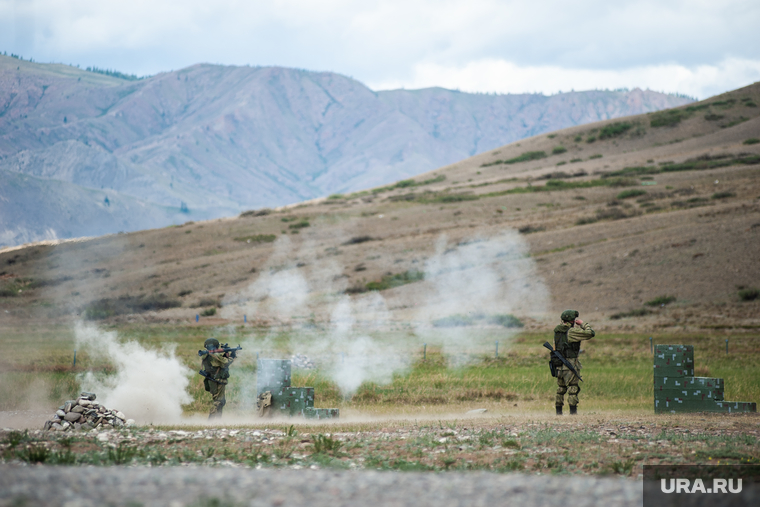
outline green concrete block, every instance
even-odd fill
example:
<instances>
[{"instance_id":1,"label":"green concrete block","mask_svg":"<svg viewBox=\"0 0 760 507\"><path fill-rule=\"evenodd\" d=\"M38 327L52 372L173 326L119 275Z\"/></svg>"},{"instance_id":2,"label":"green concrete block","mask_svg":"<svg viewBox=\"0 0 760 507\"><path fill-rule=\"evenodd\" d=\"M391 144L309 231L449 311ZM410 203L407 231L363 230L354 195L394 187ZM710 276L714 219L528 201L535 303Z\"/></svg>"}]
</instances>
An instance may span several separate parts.
<instances>
[{"instance_id":1,"label":"green concrete block","mask_svg":"<svg viewBox=\"0 0 760 507\"><path fill-rule=\"evenodd\" d=\"M683 413L706 412L731 413L756 412L756 403L707 400L702 401L688 400L684 398L670 398L666 400L661 400L655 399L655 413Z\"/></svg>"},{"instance_id":2,"label":"green concrete block","mask_svg":"<svg viewBox=\"0 0 760 507\"><path fill-rule=\"evenodd\" d=\"M700 389L686 388L680 389L673 389L655 388L654 396L656 400L665 400L669 398L680 398L689 401L696 401L713 400L722 401L725 393L721 390Z\"/></svg>"},{"instance_id":3,"label":"green concrete block","mask_svg":"<svg viewBox=\"0 0 760 507\"><path fill-rule=\"evenodd\" d=\"M666 389L673 389L686 387L689 388L707 388L724 390L724 381L720 378L696 377L683 377L679 376L673 377L668 377L654 376L654 384L655 388L662 387Z\"/></svg>"},{"instance_id":4,"label":"green concrete block","mask_svg":"<svg viewBox=\"0 0 760 507\"><path fill-rule=\"evenodd\" d=\"M757 404L754 402L745 402L723 401L717 401L716 406L727 411L729 413L752 412L757 412Z\"/></svg>"},{"instance_id":5,"label":"green concrete block","mask_svg":"<svg viewBox=\"0 0 760 507\"><path fill-rule=\"evenodd\" d=\"M663 366L654 364L653 369L653 373L655 377L694 377L694 367Z\"/></svg>"},{"instance_id":6,"label":"green concrete block","mask_svg":"<svg viewBox=\"0 0 760 507\"><path fill-rule=\"evenodd\" d=\"M319 408L309 407L304 410L303 414L305 418L310 419L328 419L339 418L339 409L335 408Z\"/></svg>"},{"instance_id":7,"label":"green concrete block","mask_svg":"<svg viewBox=\"0 0 760 507\"><path fill-rule=\"evenodd\" d=\"M673 366L685 368L693 368L694 360L693 346L683 345L657 345L655 350L654 359L654 364L660 366Z\"/></svg>"},{"instance_id":8,"label":"green concrete block","mask_svg":"<svg viewBox=\"0 0 760 507\"><path fill-rule=\"evenodd\" d=\"M257 396L261 393L267 391L271 391L273 396L284 388L290 387L291 379L291 360L267 359L259 359L257 362Z\"/></svg>"},{"instance_id":9,"label":"green concrete block","mask_svg":"<svg viewBox=\"0 0 760 507\"><path fill-rule=\"evenodd\" d=\"M290 387L281 390L273 394L273 408L277 411L285 415L294 416L303 414L305 409L313 407L314 401L314 388L310 387Z\"/></svg>"}]
</instances>

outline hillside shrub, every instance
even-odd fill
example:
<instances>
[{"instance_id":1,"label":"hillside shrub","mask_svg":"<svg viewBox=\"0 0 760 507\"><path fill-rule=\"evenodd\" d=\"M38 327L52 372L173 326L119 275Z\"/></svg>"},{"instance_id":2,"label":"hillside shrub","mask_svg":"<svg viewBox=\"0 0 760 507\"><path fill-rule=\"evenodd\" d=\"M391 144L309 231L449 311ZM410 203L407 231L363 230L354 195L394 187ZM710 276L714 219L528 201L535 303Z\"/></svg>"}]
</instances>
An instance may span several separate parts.
<instances>
[{"instance_id":1,"label":"hillside shrub","mask_svg":"<svg viewBox=\"0 0 760 507\"><path fill-rule=\"evenodd\" d=\"M547 157L545 151L530 151L522 154L517 157L503 161L507 164L512 164L529 161L542 159Z\"/></svg>"},{"instance_id":2,"label":"hillside shrub","mask_svg":"<svg viewBox=\"0 0 760 507\"><path fill-rule=\"evenodd\" d=\"M744 141L743 144L747 145L751 145L760 143L760 139L756 138L749 138Z\"/></svg>"},{"instance_id":3,"label":"hillside shrub","mask_svg":"<svg viewBox=\"0 0 760 507\"><path fill-rule=\"evenodd\" d=\"M594 154L589 157L589 160L598 159L603 157L603 155L601 154Z\"/></svg>"},{"instance_id":4,"label":"hillside shrub","mask_svg":"<svg viewBox=\"0 0 760 507\"><path fill-rule=\"evenodd\" d=\"M586 142L590 144L591 143L595 142L598 139L594 136L589 136L586 140Z\"/></svg>"},{"instance_id":5,"label":"hillside shrub","mask_svg":"<svg viewBox=\"0 0 760 507\"><path fill-rule=\"evenodd\" d=\"M345 245L343 246L349 245L358 244L370 241L372 241L376 238L369 236L364 235L366 236L361 236L353 237L341 245Z\"/></svg>"},{"instance_id":6,"label":"hillside shrub","mask_svg":"<svg viewBox=\"0 0 760 507\"><path fill-rule=\"evenodd\" d=\"M646 306L656 307L657 306L664 306L673 302L677 299L675 296L671 296L663 295L656 298L645 303Z\"/></svg>"},{"instance_id":7,"label":"hillside shrub","mask_svg":"<svg viewBox=\"0 0 760 507\"><path fill-rule=\"evenodd\" d=\"M574 139L574 142L578 143L582 141L582 137L581 135L577 135Z\"/></svg>"},{"instance_id":8,"label":"hillside shrub","mask_svg":"<svg viewBox=\"0 0 760 507\"><path fill-rule=\"evenodd\" d=\"M214 307L207 308L207 309L202 312L201 311L201 316L202 316L206 317L215 315L217 311L217 309L214 305Z\"/></svg>"},{"instance_id":9,"label":"hillside shrub","mask_svg":"<svg viewBox=\"0 0 760 507\"><path fill-rule=\"evenodd\" d=\"M619 193L616 197L618 199L625 199L637 197L644 195L647 193L645 190L639 189L630 189Z\"/></svg>"},{"instance_id":10,"label":"hillside shrub","mask_svg":"<svg viewBox=\"0 0 760 507\"><path fill-rule=\"evenodd\" d=\"M567 149L563 146L558 146L554 148L553 147L552 154L555 155L561 154L567 152Z\"/></svg>"},{"instance_id":11,"label":"hillside shrub","mask_svg":"<svg viewBox=\"0 0 760 507\"><path fill-rule=\"evenodd\" d=\"M684 119L688 118L691 114L691 112L684 109L671 109L652 114L650 120L650 126L653 128L674 126L680 123Z\"/></svg>"},{"instance_id":12,"label":"hillside shrub","mask_svg":"<svg viewBox=\"0 0 760 507\"><path fill-rule=\"evenodd\" d=\"M746 288L748 289L743 289L739 291L738 295L742 301L753 301L760 298L760 290L753 288Z\"/></svg>"},{"instance_id":13,"label":"hillside shrub","mask_svg":"<svg viewBox=\"0 0 760 507\"><path fill-rule=\"evenodd\" d=\"M369 291L379 291L393 288L415 282L422 281L424 278L424 273L416 270L410 270L405 272L396 274L386 275L383 276L380 281L373 281L366 284L366 289Z\"/></svg>"},{"instance_id":14,"label":"hillside shrub","mask_svg":"<svg viewBox=\"0 0 760 507\"><path fill-rule=\"evenodd\" d=\"M726 117L725 116L712 113L709 113L704 116L705 120L710 121L717 121L722 119Z\"/></svg>"},{"instance_id":15,"label":"hillside shrub","mask_svg":"<svg viewBox=\"0 0 760 507\"><path fill-rule=\"evenodd\" d=\"M572 159L568 162L573 163L582 162L583 159L579 158L575 158L573 159Z\"/></svg>"},{"instance_id":16,"label":"hillside shrub","mask_svg":"<svg viewBox=\"0 0 760 507\"><path fill-rule=\"evenodd\" d=\"M183 306L181 301L174 298L169 298L164 293L147 296L122 296L116 299L105 298L88 303L83 309L84 318L88 320L101 320L113 316L127 314L161 310Z\"/></svg>"},{"instance_id":17,"label":"hillside shrub","mask_svg":"<svg viewBox=\"0 0 760 507\"><path fill-rule=\"evenodd\" d=\"M310 223L306 220L302 220L302 221L292 224L291 224L287 227L292 230L297 230L305 228L310 227Z\"/></svg>"},{"instance_id":18,"label":"hillside shrub","mask_svg":"<svg viewBox=\"0 0 760 507\"><path fill-rule=\"evenodd\" d=\"M736 193L731 191L725 191L721 192L717 192L715 193L710 197L713 199L722 199L734 197L736 196Z\"/></svg>"},{"instance_id":19,"label":"hillside shrub","mask_svg":"<svg viewBox=\"0 0 760 507\"><path fill-rule=\"evenodd\" d=\"M634 309L627 312L623 312L614 314L609 317L613 320L618 320L623 318L634 317L638 317L645 316L653 312L645 308L638 309Z\"/></svg>"},{"instance_id":20,"label":"hillside shrub","mask_svg":"<svg viewBox=\"0 0 760 507\"><path fill-rule=\"evenodd\" d=\"M599 137L600 140L609 139L613 138L618 137L624 134L634 126L630 123L624 122L616 122L611 124L604 127L600 130Z\"/></svg>"},{"instance_id":21,"label":"hillside shrub","mask_svg":"<svg viewBox=\"0 0 760 507\"><path fill-rule=\"evenodd\" d=\"M519 233L526 234L537 232L545 231L545 227L541 226L525 225L527 226L520 227L518 230Z\"/></svg>"},{"instance_id":22,"label":"hillside shrub","mask_svg":"<svg viewBox=\"0 0 760 507\"><path fill-rule=\"evenodd\" d=\"M264 216L268 215L272 213L272 210L268 208L261 208L263 209L255 210L250 210L243 212L238 216L242 217L253 217Z\"/></svg>"}]
</instances>

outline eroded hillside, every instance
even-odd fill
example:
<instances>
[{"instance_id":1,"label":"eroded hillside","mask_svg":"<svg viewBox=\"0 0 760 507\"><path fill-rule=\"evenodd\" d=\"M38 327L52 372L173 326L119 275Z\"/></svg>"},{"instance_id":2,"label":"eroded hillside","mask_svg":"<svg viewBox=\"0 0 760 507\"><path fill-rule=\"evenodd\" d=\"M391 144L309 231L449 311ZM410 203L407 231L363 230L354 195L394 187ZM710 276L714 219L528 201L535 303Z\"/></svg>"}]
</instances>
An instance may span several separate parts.
<instances>
[{"instance_id":1,"label":"eroded hillside","mask_svg":"<svg viewBox=\"0 0 760 507\"><path fill-rule=\"evenodd\" d=\"M526 139L414 178L366 191L336 195L285 208L253 210L237 217L53 245L35 245L0 252L3 319L64 318L78 314L89 318L190 320L204 312L201 323L242 323L243 315L252 324L334 321L343 303L352 304L354 319L402 325L422 322L429 325L454 316L483 319L512 313L530 326L556 319L557 312L572 306L605 328L707 328L760 329L760 283L760 139L760 85L755 85L674 110L575 127Z\"/></svg>"}]
</instances>

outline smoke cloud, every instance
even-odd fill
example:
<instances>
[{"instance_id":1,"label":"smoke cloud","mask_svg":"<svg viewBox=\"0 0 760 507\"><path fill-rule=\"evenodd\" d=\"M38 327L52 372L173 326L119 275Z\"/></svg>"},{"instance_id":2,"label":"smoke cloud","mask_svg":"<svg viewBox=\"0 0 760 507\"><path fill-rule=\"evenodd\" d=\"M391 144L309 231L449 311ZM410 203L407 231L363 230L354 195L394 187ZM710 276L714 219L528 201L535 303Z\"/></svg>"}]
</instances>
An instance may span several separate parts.
<instances>
[{"instance_id":1,"label":"smoke cloud","mask_svg":"<svg viewBox=\"0 0 760 507\"><path fill-rule=\"evenodd\" d=\"M79 378L82 390L94 392L98 395L98 401L112 409L117 409L140 423L179 423L182 415L182 405L192 401L186 390L189 383L188 377L192 372L175 357L173 347L166 347L161 351L146 349L134 341L120 342L116 333L102 331L93 326L78 322L75 326L75 336L78 349L86 349L92 358L105 358L116 367L117 373L111 376L98 375L88 371Z\"/></svg>"},{"instance_id":2,"label":"smoke cloud","mask_svg":"<svg viewBox=\"0 0 760 507\"><path fill-rule=\"evenodd\" d=\"M328 257L319 258L314 245L308 243L295 252L289 239L281 238L258 278L241 293L225 298L222 316L238 320L244 315L266 321L290 324L291 333L273 328L264 336L252 337L244 348L274 355L286 345L294 352L311 356L339 387L345 396L351 396L363 382L388 383L394 375L410 367L414 356L409 352L425 343L440 346L444 352L456 353L474 347L472 332L465 327L443 328L433 326L436 320L454 315L481 316L511 314L522 316L542 314L546 306L548 293L528 253L528 247L516 232L507 231L499 235L450 243L445 236L439 237L434 254L423 264L424 280L406 286L402 289L350 295L344 293L346 283L342 267ZM506 341L514 334L514 330L499 328L499 336ZM400 327L409 328L409 333L388 331Z\"/></svg>"}]
</instances>

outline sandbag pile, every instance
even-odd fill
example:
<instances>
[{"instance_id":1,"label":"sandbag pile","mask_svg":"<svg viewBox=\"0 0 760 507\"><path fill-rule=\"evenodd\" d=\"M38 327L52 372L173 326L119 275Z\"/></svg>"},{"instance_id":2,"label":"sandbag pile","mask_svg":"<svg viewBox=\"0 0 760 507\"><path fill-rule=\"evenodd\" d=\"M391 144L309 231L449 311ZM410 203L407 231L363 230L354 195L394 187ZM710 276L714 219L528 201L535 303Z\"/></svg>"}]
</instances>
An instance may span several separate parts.
<instances>
[{"instance_id":1,"label":"sandbag pile","mask_svg":"<svg viewBox=\"0 0 760 507\"><path fill-rule=\"evenodd\" d=\"M291 356L291 360L292 366L296 368L307 369L315 369L316 367L315 362L311 359L305 355L301 354L296 354Z\"/></svg>"},{"instance_id":2,"label":"sandbag pile","mask_svg":"<svg viewBox=\"0 0 760 507\"><path fill-rule=\"evenodd\" d=\"M45 423L43 430L64 431L76 430L109 429L133 426L136 422L132 419L126 419L125 415L117 410L109 409L95 401L96 397L95 393L82 392L77 400L70 400L61 405L52 418Z\"/></svg>"}]
</instances>

